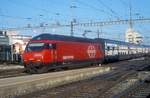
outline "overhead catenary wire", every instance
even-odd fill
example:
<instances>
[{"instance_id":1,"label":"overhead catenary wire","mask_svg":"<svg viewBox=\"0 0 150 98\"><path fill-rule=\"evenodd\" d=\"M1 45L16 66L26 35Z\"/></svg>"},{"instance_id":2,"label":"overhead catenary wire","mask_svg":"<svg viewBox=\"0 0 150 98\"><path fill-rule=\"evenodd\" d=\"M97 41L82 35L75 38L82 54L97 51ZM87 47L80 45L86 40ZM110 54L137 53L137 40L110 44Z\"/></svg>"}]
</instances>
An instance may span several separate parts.
<instances>
[{"instance_id":1,"label":"overhead catenary wire","mask_svg":"<svg viewBox=\"0 0 150 98\"><path fill-rule=\"evenodd\" d=\"M87 7L99 12L104 13L111 16L112 18L113 15L109 13L102 9L100 9L94 6L87 3L83 2L79 0L77 0L75 1L79 4Z\"/></svg>"},{"instance_id":2,"label":"overhead catenary wire","mask_svg":"<svg viewBox=\"0 0 150 98\"><path fill-rule=\"evenodd\" d=\"M39 7L41 6L36 6L29 3L23 2L18 2L14 0L6 0L8 1L12 4L18 6L19 5L21 7L26 7L24 8L28 7L30 9L35 10L38 14L39 17L33 19L32 17L32 20L37 21L35 22L41 21L41 17L43 22L43 20L47 20L45 21L49 20L56 20L52 17L56 17L56 16L58 13L61 14L62 17L62 13L53 11L48 9L51 9L49 8L47 9L42 7L43 6ZM46 14L46 15L43 13L44 11ZM28 21L31 20L31 19L28 19ZM66 14L65 16L67 16ZM41 16L42 14L42 17ZM49 18L50 17L52 18Z\"/></svg>"},{"instance_id":3,"label":"overhead catenary wire","mask_svg":"<svg viewBox=\"0 0 150 98\"><path fill-rule=\"evenodd\" d=\"M120 15L111 8L105 4L105 3L100 0L97 0L99 3L100 4L110 11L115 17L119 19L120 17Z\"/></svg>"},{"instance_id":4,"label":"overhead catenary wire","mask_svg":"<svg viewBox=\"0 0 150 98\"><path fill-rule=\"evenodd\" d=\"M17 16L13 16L4 14L0 14L0 17L10 18L15 19L19 20L17 19L22 20L27 20L32 18L28 18Z\"/></svg>"},{"instance_id":5,"label":"overhead catenary wire","mask_svg":"<svg viewBox=\"0 0 150 98\"><path fill-rule=\"evenodd\" d=\"M77 3L79 1L79 3L81 3L82 5L84 5L94 10L96 10L96 11L102 12L102 13L107 13L106 11L97 7L95 5L92 5L93 4L87 3L87 2L84 2L80 0L81 1L77 0ZM2 17L7 17L7 18L14 18L14 19L17 19L18 18L18 19L25 19L25 20L29 18L25 18L25 17L19 17L19 16L0 15L0 16L2 16ZM12 3L14 0L12 0ZM34 9L37 7L34 7ZM40 10L41 8L39 8ZM90 23L89 26L90 26ZM123 1L121 0L121 1ZM114 25L112 24L112 25ZM82 2L82 3L81 2ZM106 5L107 6L107 5ZM110 8L110 7L109 8ZM110 13L109 14L110 14ZM115 23L114 23L115 24ZM86 26L86 25L85 26Z\"/></svg>"},{"instance_id":6,"label":"overhead catenary wire","mask_svg":"<svg viewBox=\"0 0 150 98\"><path fill-rule=\"evenodd\" d=\"M31 8L35 10L44 11L42 12L47 12L49 14L54 14L52 15L57 14L55 12L45 9L34 6L36 5L32 6L26 3L24 3L22 2L18 4L18 2L16 2L13 0L6 0L8 1L18 6L18 5Z\"/></svg>"},{"instance_id":7,"label":"overhead catenary wire","mask_svg":"<svg viewBox=\"0 0 150 98\"><path fill-rule=\"evenodd\" d=\"M123 0L120 0L121 3L128 8L129 12L129 19L130 19L129 23L129 27L132 28L133 26L133 20L132 19L134 16L135 15L139 16L141 14L137 13L132 13L133 9L132 2L132 0L128 0L128 3ZM140 19L142 17L137 17ZM138 11L139 13L139 9L137 9ZM134 9L135 11L135 8Z\"/></svg>"},{"instance_id":8,"label":"overhead catenary wire","mask_svg":"<svg viewBox=\"0 0 150 98\"><path fill-rule=\"evenodd\" d=\"M123 0L119 0L122 4L123 5L126 7L130 5Z\"/></svg>"}]
</instances>

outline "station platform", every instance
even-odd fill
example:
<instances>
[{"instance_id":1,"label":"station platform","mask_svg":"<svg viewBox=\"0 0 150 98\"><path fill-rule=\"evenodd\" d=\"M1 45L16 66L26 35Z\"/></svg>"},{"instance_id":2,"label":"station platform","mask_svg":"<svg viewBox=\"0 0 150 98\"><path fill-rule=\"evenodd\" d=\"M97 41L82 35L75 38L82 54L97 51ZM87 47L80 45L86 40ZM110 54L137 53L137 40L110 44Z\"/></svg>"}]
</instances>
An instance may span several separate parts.
<instances>
[{"instance_id":1,"label":"station platform","mask_svg":"<svg viewBox=\"0 0 150 98\"><path fill-rule=\"evenodd\" d=\"M49 88L55 87L66 84L79 81L82 80L94 77L111 72L111 68L109 67L92 67L90 68L86 68L70 70L66 71L54 72L43 74L37 74L25 76L15 77L10 78L0 79L0 98L13 98L17 96L29 93L40 90L43 90Z\"/></svg>"},{"instance_id":2,"label":"station platform","mask_svg":"<svg viewBox=\"0 0 150 98\"><path fill-rule=\"evenodd\" d=\"M25 67L21 65L9 64L10 65L4 64L0 64L0 71L3 70L10 70L19 69L23 69Z\"/></svg>"}]
</instances>

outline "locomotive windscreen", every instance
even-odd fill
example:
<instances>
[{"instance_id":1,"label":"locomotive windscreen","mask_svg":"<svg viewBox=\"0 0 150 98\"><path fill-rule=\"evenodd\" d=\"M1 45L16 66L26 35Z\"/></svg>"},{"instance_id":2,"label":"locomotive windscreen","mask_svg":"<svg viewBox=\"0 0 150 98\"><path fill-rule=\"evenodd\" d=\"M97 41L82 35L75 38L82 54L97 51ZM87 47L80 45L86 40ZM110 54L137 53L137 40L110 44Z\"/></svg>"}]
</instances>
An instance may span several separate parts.
<instances>
[{"instance_id":1,"label":"locomotive windscreen","mask_svg":"<svg viewBox=\"0 0 150 98\"><path fill-rule=\"evenodd\" d=\"M39 42L41 43L38 42L34 43L36 42L32 43L29 43L27 46L26 51L30 51L28 52L35 51L41 51L44 47L44 43Z\"/></svg>"},{"instance_id":2,"label":"locomotive windscreen","mask_svg":"<svg viewBox=\"0 0 150 98\"><path fill-rule=\"evenodd\" d=\"M55 49L56 47L56 45L54 44L48 43L36 42L32 42L34 43L29 43L26 48L26 51L30 52L33 51L40 51L44 49Z\"/></svg>"}]
</instances>

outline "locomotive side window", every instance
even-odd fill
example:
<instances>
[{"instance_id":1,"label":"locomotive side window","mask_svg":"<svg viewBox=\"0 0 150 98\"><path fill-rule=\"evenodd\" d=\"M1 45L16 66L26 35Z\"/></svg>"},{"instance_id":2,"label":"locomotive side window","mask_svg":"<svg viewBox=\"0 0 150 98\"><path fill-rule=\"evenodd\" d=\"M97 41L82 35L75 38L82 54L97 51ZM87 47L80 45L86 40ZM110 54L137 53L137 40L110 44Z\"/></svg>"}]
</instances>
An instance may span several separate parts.
<instances>
[{"instance_id":1,"label":"locomotive side window","mask_svg":"<svg viewBox=\"0 0 150 98\"><path fill-rule=\"evenodd\" d=\"M48 43L45 43L44 49L51 49L52 45Z\"/></svg>"},{"instance_id":2,"label":"locomotive side window","mask_svg":"<svg viewBox=\"0 0 150 98\"><path fill-rule=\"evenodd\" d=\"M56 44L52 44L46 43L45 45L45 49L56 49Z\"/></svg>"},{"instance_id":3,"label":"locomotive side window","mask_svg":"<svg viewBox=\"0 0 150 98\"><path fill-rule=\"evenodd\" d=\"M49 44L49 48L52 49L53 49L53 45L51 44Z\"/></svg>"}]
</instances>

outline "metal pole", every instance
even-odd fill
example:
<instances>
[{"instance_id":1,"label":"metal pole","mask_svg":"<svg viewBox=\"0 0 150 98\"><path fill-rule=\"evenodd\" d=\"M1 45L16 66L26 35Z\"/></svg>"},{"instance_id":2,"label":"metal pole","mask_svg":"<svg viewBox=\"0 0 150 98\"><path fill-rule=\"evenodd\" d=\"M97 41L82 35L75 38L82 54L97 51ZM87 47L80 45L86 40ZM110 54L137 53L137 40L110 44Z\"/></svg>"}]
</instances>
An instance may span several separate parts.
<instances>
[{"instance_id":1,"label":"metal pole","mask_svg":"<svg viewBox=\"0 0 150 98\"><path fill-rule=\"evenodd\" d=\"M74 34L74 33L73 30L74 32L73 27L73 21L71 21L71 36L75 35Z\"/></svg>"},{"instance_id":2,"label":"metal pole","mask_svg":"<svg viewBox=\"0 0 150 98\"><path fill-rule=\"evenodd\" d=\"M100 33L98 29L97 32L97 37L100 38Z\"/></svg>"},{"instance_id":3,"label":"metal pole","mask_svg":"<svg viewBox=\"0 0 150 98\"><path fill-rule=\"evenodd\" d=\"M11 59L12 63L14 61L13 54L14 54L13 51L14 53L13 49L13 45L11 45Z\"/></svg>"},{"instance_id":4,"label":"metal pole","mask_svg":"<svg viewBox=\"0 0 150 98\"><path fill-rule=\"evenodd\" d=\"M130 9L130 15L129 24L129 28L133 28L132 17L132 7L131 0L130 1L129 7Z\"/></svg>"}]
</instances>

